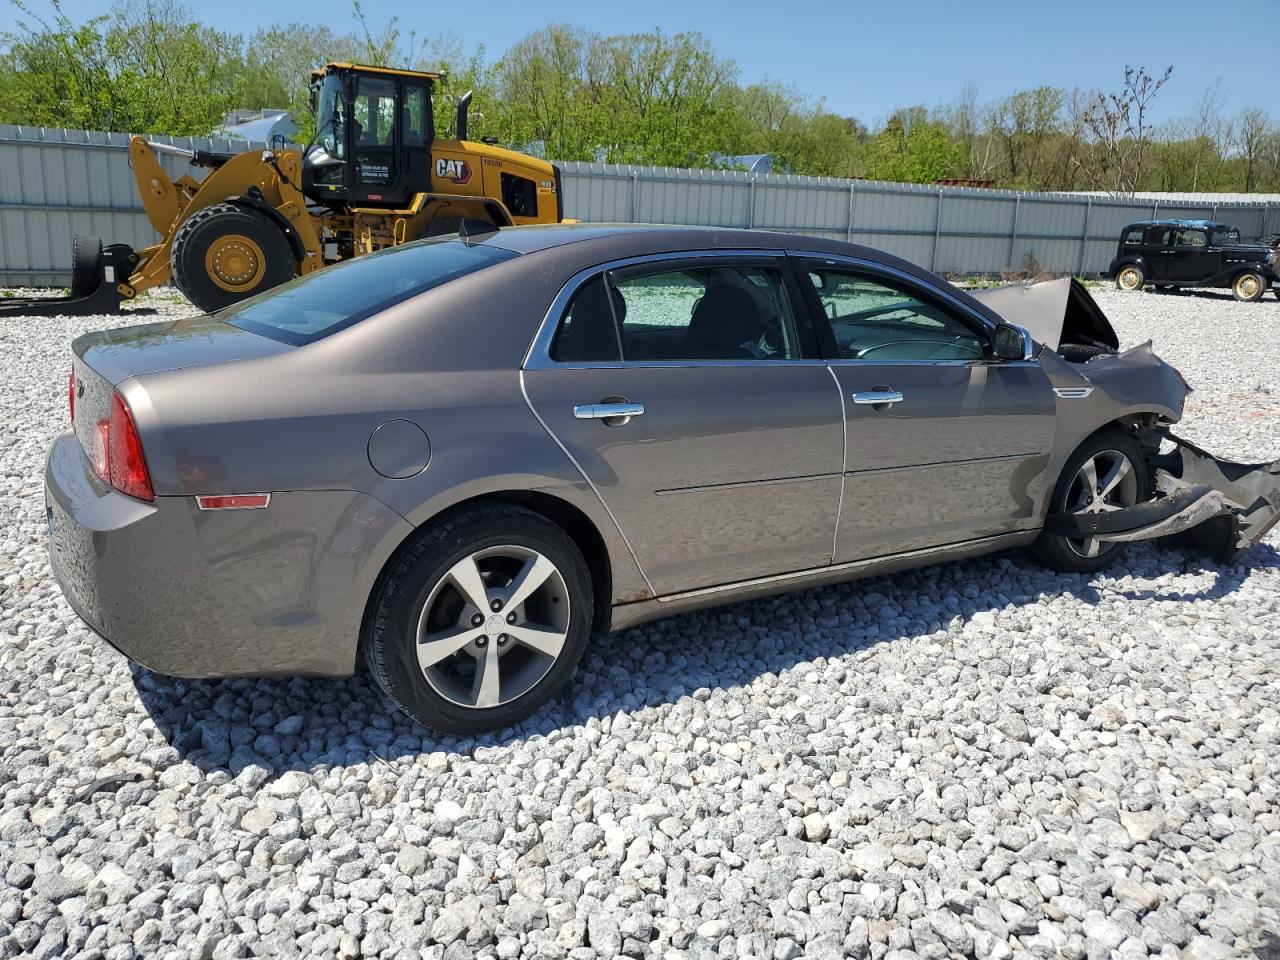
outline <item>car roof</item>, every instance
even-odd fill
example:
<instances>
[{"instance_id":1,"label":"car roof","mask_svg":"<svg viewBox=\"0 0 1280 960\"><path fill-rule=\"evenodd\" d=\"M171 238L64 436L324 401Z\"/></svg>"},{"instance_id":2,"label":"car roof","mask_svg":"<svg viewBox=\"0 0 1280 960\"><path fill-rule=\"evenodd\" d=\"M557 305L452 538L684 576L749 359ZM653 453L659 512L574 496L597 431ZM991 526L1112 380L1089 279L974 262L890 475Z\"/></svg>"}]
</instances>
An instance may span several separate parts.
<instances>
[{"instance_id":1,"label":"car roof","mask_svg":"<svg viewBox=\"0 0 1280 960\"><path fill-rule=\"evenodd\" d=\"M1206 219L1192 219L1164 218L1150 220L1136 221L1129 224L1125 229L1131 229L1135 227L1168 226L1190 227L1204 229L1234 229L1231 225Z\"/></svg>"},{"instance_id":2,"label":"car roof","mask_svg":"<svg viewBox=\"0 0 1280 960\"><path fill-rule=\"evenodd\" d=\"M848 254L854 251L882 259L885 254L845 242L778 232L718 227L655 224L581 223L564 223L508 227L472 238L470 242L485 242L517 253L524 254L575 244L620 248L642 246L674 251L700 249L758 249L805 250Z\"/></svg>"}]
</instances>

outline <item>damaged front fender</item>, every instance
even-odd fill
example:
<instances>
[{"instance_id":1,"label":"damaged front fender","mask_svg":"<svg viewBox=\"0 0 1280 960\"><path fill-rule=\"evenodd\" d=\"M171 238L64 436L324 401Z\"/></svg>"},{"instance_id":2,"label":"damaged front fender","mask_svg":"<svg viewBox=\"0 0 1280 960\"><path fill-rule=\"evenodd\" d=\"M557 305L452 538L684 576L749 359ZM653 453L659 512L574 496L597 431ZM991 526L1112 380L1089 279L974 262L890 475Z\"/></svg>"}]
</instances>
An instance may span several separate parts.
<instances>
[{"instance_id":1,"label":"damaged front fender","mask_svg":"<svg viewBox=\"0 0 1280 960\"><path fill-rule=\"evenodd\" d=\"M1280 520L1280 461L1248 465L1220 459L1163 428L1153 428L1158 436L1173 443L1173 450L1149 458L1155 473L1156 497L1134 506L1101 513L1064 513L1047 516L1045 530L1069 538L1124 542L1175 537L1227 564L1257 542Z\"/></svg>"}]
</instances>

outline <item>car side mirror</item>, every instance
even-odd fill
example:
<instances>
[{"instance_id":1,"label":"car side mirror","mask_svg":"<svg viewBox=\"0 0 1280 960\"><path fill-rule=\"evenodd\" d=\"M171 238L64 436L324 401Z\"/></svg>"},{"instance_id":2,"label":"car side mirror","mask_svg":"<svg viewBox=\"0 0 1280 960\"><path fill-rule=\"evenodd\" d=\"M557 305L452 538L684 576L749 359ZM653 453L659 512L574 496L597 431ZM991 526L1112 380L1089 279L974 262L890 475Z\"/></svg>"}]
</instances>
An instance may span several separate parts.
<instances>
[{"instance_id":1,"label":"car side mirror","mask_svg":"<svg viewBox=\"0 0 1280 960\"><path fill-rule=\"evenodd\" d=\"M1034 345L1031 335L1025 328L1012 324L1002 323L997 326L992 338L992 353L996 360L1017 361L1032 360Z\"/></svg>"}]
</instances>

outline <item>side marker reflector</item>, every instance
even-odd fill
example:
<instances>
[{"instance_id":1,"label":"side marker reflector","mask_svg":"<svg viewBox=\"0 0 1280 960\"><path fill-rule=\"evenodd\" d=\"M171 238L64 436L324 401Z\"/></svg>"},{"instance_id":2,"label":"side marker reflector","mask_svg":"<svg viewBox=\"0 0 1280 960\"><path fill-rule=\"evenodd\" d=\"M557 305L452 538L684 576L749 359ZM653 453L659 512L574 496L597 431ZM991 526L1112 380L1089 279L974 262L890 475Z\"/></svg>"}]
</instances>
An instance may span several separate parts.
<instances>
[{"instance_id":1,"label":"side marker reflector","mask_svg":"<svg viewBox=\"0 0 1280 960\"><path fill-rule=\"evenodd\" d=\"M270 501L270 494L256 494L197 496L196 501L200 510L224 510L257 509L266 508Z\"/></svg>"}]
</instances>

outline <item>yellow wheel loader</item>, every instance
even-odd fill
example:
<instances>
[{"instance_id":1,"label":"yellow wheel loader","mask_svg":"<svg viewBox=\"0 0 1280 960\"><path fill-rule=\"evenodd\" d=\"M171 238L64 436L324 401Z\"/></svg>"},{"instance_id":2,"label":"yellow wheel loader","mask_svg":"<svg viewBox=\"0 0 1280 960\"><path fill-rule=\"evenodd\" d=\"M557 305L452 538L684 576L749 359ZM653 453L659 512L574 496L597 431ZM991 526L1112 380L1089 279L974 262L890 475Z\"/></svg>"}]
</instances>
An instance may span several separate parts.
<instances>
[{"instance_id":1,"label":"yellow wheel loader","mask_svg":"<svg viewBox=\"0 0 1280 960\"><path fill-rule=\"evenodd\" d=\"M317 133L305 149L255 150L232 154L183 150L133 137L129 147L132 167L146 214L163 240L136 253L119 243L104 249L92 238L77 238L71 297L45 301L56 312L104 312L110 293L124 299L171 280L197 306L210 312L332 263L426 236L476 228L561 221L563 210L559 168L543 160L466 138L469 93L458 102L455 140L437 140L433 125L432 91L441 74L335 63L313 72L311 98ZM157 152L177 153L211 172L200 182L188 175L172 180L159 162Z\"/></svg>"}]
</instances>

